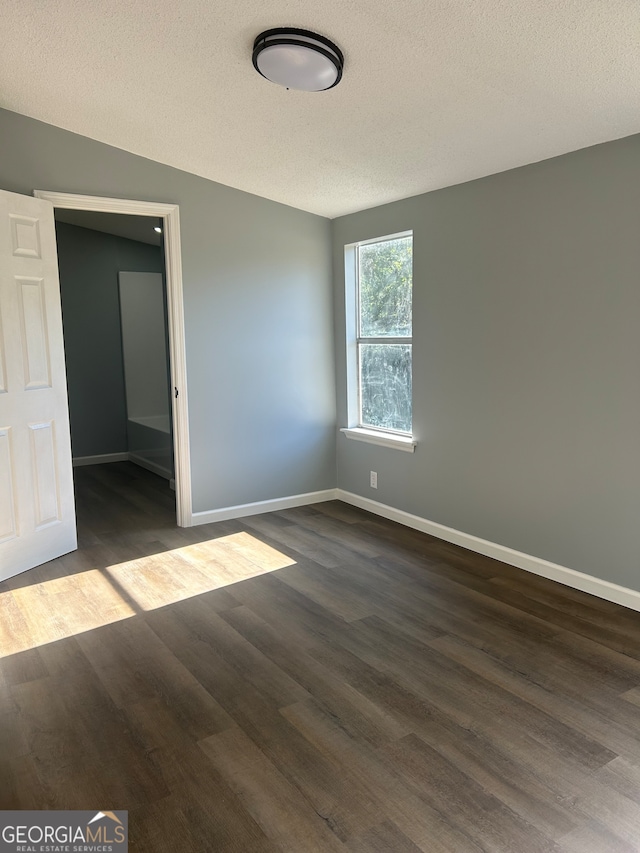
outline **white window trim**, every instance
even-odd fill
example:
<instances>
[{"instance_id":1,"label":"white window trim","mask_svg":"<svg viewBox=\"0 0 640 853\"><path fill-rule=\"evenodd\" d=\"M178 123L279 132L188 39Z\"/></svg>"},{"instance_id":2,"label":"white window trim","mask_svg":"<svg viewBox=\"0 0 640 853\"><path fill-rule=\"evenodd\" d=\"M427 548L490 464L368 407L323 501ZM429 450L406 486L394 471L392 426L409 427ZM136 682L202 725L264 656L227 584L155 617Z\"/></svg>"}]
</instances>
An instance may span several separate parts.
<instances>
[{"instance_id":1,"label":"white window trim","mask_svg":"<svg viewBox=\"0 0 640 853\"><path fill-rule=\"evenodd\" d=\"M347 438L381 446L387 447L413 453L417 444L416 440L411 436L401 434L368 429L360 427L353 427L349 428L341 428L340 432L344 434Z\"/></svg>"},{"instance_id":2,"label":"white window trim","mask_svg":"<svg viewBox=\"0 0 640 853\"><path fill-rule=\"evenodd\" d=\"M357 279L357 248L364 245L406 237L413 237L413 231L409 230L375 238L355 242L345 246L345 301L346 323L346 363L347 385L347 414L349 426L340 430L347 438L414 453L417 442L413 434L374 429L360 425L360 407L358 377L358 306ZM394 340L385 339L385 342L407 342L406 338ZM407 341L413 343L412 337Z\"/></svg>"}]
</instances>

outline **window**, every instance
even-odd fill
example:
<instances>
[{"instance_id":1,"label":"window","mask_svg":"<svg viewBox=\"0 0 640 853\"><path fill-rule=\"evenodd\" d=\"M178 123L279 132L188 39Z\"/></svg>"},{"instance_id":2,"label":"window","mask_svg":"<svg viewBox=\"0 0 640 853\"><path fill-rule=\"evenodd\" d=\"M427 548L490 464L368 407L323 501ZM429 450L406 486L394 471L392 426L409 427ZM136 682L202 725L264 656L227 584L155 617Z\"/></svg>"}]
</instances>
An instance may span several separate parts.
<instances>
[{"instance_id":1,"label":"window","mask_svg":"<svg viewBox=\"0 0 640 853\"><path fill-rule=\"evenodd\" d=\"M349 337L351 341L351 384L355 393L350 393L351 402L350 425L358 430L372 430L398 436L412 436L412 233L358 243L347 248L347 285L353 292L348 313L352 329Z\"/></svg>"}]
</instances>

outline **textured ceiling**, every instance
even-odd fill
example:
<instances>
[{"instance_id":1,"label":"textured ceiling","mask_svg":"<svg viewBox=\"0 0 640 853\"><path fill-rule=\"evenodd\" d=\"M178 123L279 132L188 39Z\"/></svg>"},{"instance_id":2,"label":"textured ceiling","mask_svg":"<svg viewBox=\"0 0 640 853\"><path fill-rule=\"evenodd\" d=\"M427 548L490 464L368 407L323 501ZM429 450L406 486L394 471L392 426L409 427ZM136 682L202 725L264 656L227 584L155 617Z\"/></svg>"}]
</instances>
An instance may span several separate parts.
<instances>
[{"instance_id":1,"label":"textured ceiling","mask_svg":"<svg viewBox=\"0 0 640 853\"><path fill-rule=\"evenodd\" d=\"M185 0L117 0L89 3L84 0L3 0L0 105L7 108L216 181L330 217L497 172L640 131L640 4L635 0L321 0ZM266 81L253 70L250 56L254 36L264 29L286 25L312 29L333 39L345 53L345 76L337 88L324 93L290 92Z\"/></svg>"}]
</instances>

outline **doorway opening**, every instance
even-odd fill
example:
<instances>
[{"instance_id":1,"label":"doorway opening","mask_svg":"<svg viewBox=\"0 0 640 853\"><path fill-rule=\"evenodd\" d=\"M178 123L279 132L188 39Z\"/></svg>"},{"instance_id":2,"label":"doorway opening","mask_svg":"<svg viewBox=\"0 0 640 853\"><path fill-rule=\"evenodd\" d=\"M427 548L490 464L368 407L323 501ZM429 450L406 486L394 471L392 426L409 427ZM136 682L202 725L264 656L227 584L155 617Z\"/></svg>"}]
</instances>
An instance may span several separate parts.
<instances>
[{"instance_id":1,"label":"doorway opening","mask_svg":"<svg viewBox=\"0 0 640 853\"><path fill-rule=\"evenodd\" d=\"M120 456L163 476L175 486L177 524L182 527L191 526L191 495L180 243L178 207L174 205L37 191L33 194L54 204L58 245L63 231L69 240L78 227L123 240L122 247L136 239L118 275L117 290L118 317L111 316L111 323L117 322L119 327L111 340L121 340L121 355L111 381L119 388L112 390L126 414L126 447L112 457L113 462ZM91 464L93 454L84 452L79 442L76 463ZM124 422L121 417L115 428L122 430ZM87 328L85 333L90 346L91 329ZM74 418L73 400L70 392L72 423Z\"/></svg>"}]
</instances>

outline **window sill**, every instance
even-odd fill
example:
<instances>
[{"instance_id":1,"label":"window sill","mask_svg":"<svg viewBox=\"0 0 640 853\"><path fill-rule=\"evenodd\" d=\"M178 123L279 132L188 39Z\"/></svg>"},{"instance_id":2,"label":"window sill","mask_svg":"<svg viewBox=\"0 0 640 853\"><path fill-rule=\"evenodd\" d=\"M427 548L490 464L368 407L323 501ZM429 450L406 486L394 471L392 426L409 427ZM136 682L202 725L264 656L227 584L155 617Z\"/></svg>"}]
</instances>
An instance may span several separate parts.
<instances>
[{"instance_id":1,"label":"window sill","mask_svg":"<svg viewBox=\"0 0 640 853\"><path fill-rule=\"evenodd\" d=\"M373 444L413 453L417 443L412 437L407 436L395 435L362 428L341 428L341 432L348 438Z\"/></svg>"}]
</instances>

